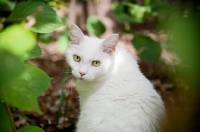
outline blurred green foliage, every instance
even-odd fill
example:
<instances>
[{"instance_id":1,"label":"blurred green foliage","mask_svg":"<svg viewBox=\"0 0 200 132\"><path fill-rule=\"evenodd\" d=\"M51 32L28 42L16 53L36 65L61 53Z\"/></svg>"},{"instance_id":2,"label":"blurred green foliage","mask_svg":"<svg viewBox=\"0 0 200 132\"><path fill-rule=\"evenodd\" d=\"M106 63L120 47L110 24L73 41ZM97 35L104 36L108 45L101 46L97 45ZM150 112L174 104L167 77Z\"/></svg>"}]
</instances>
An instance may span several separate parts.
<instances>
[{"instance_id":1,"label":"blurred green foliage","mask_svg":"<svg viewBox=\"0 0 200 132\"><path fill-rule=\"evenodd\" d=\"M1 109L0 114L1 119L0 126L2 126L5 131L9 131L14 128L14 123L9 123L8 121L12 119L11 114L5 106L9 105L15 107L22 109L36 112L41 114L38 104L37 99L48 87L50 83L51 79L47 74L37 67L29 64L27 60L32 59L41 55L42 53L40 48L37 44L36 33L49 33L59 27L63 25L62 21L57 15L53 9L41 1L31 1L29 2L20 2L15 6L13 10L9 8L13 12L7 17L6 21L0 21L3 25L3 29L0 35L0 73L0 100L3 101L0 105ZM34 131L39 131L43 132L43 130L37 127L33 127L24 127L18 131L24 132L23 131L29 132ZM26 19L28 18L29 21L32 21L32 25L27 26ZM0 5L5 4L9 5L9 1L1 1ZM6 114L3 117L2 114ZM2 122L4 119L6 122ZM30 16L32 18L29 20Z\"/></svg>"},{"instance_id":2,"label":"blurred green foliage","mask_svg":"<svg viewBox=\"0 0 200 132\"><path fill-rule=\"evenodd\" d=\"M11 82L9 81L12 81L17 77L23 72L25 68L24 64L20 58L16 56L11 53L7 52L3 50L0 50L0 63L1 61L0 65L1 69L0 67L0 87L2 87L7 84Z\"/></svg>"},{"instance_id":3,"label":"blurred green foliage","mask_svg":"<svg viewBox=\"0 0 200 132\"><path fill-rule=\"evenodd\" d=\"M159 43L153 40L149 37L137 34L134 34L134 40L133 38L132 42L137 51L142 52L139 55L140 58L147 61L151 61L158 62L161 54L162 49L161 48Z\"/></svg>"},{"instance_id":4,"label":"blurred green foliage","mask_svg":"<svg viewBox=\"0 0 200 132\"><path fill-rule=\"evenodd\" d=\"M31 30L38 33L47 33L51 32L57 28L63 25L62 19L57 16L55 11L50 7L43 2L41 1L31 1L29 2L22 2L16 5L13 10L11 14L6 20L8 22L10 21L15 22L19 22L23 21L29 16L31 16L33 18L29 21L32 21L36 23L29 29Z\"/></svg>"},{"instance_id":5,"label":"blurred green foliage","mask_svg":"<svg viewBox=\"0 0 200 132\"><path fill-rule=\"evenodd\" d=\"M151 17L156 18L158 15L163 13L162 9L163 9L166 7L168 7L168 2L165 0L144 0L142 5L140 5L135 2L127 0L127 1L116 2L111 5L111 9L116 16L117 20L119 23L127 25L131 24L135 24L135 26L137 26L136 24L141 24L145 22L145 20ZM139 57L143 60L153 62L158 62L160 59L161 52L162 50L161 46L159 42L157 42L149 37L145 36L141 34L136 33L130 29L128 29L129 30L128 32L132 33L134 37L132 41L133 46L137 49L139 53ZM127 32L126 29L125 28L125 32Z\"/></svg>"},{"instance_id":6,"label":"blurred green foliage","mask_svg":"<svg viewBox=\"0 0 200 132\"><path fill-rule=\"evenodd\" d=\"M38 127L34 126L26 126L22 128L17 132L46 132L44 130Z\"/></svg>"},{"instance_id":7,"label":"blurred green foliage","mask_svg":"<svg viewBox=\"0 0 200 132\"><path fill-rule=\"evenodd\" d=\"M28 64L24 64L25 68L25 70L21 73L19 77L15 78L14 81L10 82L4 86L1 87L0 91L0 95L1 99L5 101L8 104L15 107L28 110L38 112L36 113L41 113L40 108L39 110L37 99L48 87L51 79L46 75L47 74L35 66Z\"/></svg>"},{"instance_id":8,"label":"blurred green foliage","mask_svg":"<svg viewBox=\"0 0 200 132\"><path fill-rule=\"evenodd\" d=\"M56 42L56 44L59 50L63 53L65 52L69 44L70 40L70 31L68 30L64 30L59 37Z\"/></svg>"},{"instance_id":9,"label":"blurred green foliage","mask_svg":"<svg viewBox=\"0 0 200 132\"><path fill-rule=\"evenodd\" d=\"M119 3L117 2L112 4L111 9L115 14L117 18L117 20L121 23L141 23L143 22L144 14L145 13L147 9L145 7L137 5L138 4L134 4L130 2L123 2Z\"/></svg>"},{"instance_id":10,"label":"blurred green foliage","mask_svg":"<svg viewBox=\"0 0 200 132\"><path fill-rule=\"evenodd\" d=\"M118 22L123 23L143 23L145 19L151 16L157 16L159 12L158 13L159 8L162 8L168 5L168 2L165 0L147 0L143 1L143 5L140 5L132 1L129 2L128 0L127 1L117 2L113 3L111 7L111 9L115 14L117 18Z\"/></svg>"},{"instance_id":11,"label":"blurred green foliage","mask_svg":"<svg viewBox=\"0 0 200 132\"><path fill-rule=\"evenodd\" d=\"M0 40L0 46L2 49L7 51L16 55L21 55L29 51L34 47L36 43L36 39L34 34L29 30L24 27L24 26L16 24L14 26L14 24L6 28L2 33L1 31ZM8 39L8 38L12 38L13 39Z\"/></svg>"},{"instance_id":12,"label":"blurred green foliage","mask_svg":"<svg viewBox=\"0 0 200 132\"><path fill-rule=\"evenodd\" d=\"M193 13L184 14L180 12L174 12L171 16L168 22L168 25L166 25L166 28L171 36L174 36L169 39L170 46L173 50L179 57L181 60L182 65L185 65L182 67L183 66L180 67L184 73L189 79L192 73L193 76L194 75L199 74L199 72L198 68L200 63L199 62L198 55L199 57L199 44L200 40L199 36L200 32L199 21L200 23L200 14L195 12Z\"/></svg>"},{"instance_id":13,"label":"blurred green foliage","mask_svg":"<svg viewBox=\"0 0 200 132\"><path fill-rule=\"evenodd\" d=\"M106 30L105 27L99 19L95 16L90 16L87 18L86 25L87 31L92 34L98 37L102 35L105 31Z\"/></svg>"},{"instance_id":14,"label":"blurred green foliage","mask_svg":"<svg viewBox=\"0 0 200 132\"><path fill-rule=\"evenodd\" d=\"M8 112L4 103L0 101L0 113L1 111L0 118L0 128L2 132L11 132L12 130L10 126L11 126L12 122Z\"/></svg>"}]
</instances>

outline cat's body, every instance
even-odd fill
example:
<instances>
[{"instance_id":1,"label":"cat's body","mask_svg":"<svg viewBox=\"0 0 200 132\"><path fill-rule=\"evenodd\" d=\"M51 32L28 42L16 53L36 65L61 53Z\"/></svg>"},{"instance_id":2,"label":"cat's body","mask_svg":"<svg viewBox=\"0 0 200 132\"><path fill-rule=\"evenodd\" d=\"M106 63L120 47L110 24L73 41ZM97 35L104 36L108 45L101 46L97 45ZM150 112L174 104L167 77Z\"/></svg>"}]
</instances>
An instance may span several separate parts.
<instances>
[{"instance_id":1,"label":"cat's body","mask_svg":"<svg viewBox=\"0 0 200 132\"><path fill-rule=\"evenodd\" d=\"M139 70L137 63L130 53L126 50L122 48L116 47L118 36L114 35L105 40L83 36L77 39L76 32L79 36L83 35L75 25L72 25L71 32L71 39L72 41L66 55L68 63L72 68L72 74L77 78L76 85L76 89L79 91L81 110L77 127L77 132L156 132L159 128L160 122L165 113L165 109L160 96L154 89L152 85ZM77 63L77 58L74 64L73 60L73 55L78 55L81 59ZM93 60L98 60L100 64L93 66ZM92 66L88 65L92 63Z\"/></svg>"}]
</instances>

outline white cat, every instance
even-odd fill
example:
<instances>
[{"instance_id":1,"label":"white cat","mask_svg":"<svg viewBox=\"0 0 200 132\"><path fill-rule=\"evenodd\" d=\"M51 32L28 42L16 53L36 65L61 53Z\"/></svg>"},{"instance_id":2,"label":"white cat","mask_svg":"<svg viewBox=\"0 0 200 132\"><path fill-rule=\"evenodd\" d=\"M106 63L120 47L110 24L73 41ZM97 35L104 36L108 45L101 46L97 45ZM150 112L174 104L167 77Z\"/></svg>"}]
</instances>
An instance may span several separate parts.
<instances>
[{"instance_id":1,"label":"white cat","mask_svg":"<svg viewBox=\"0 0 200 132\"><path fill-rule=\"evenodd\" d=\"M67 62L72 69L72 74L77 78L76 83L76 89L79 91L81 111L77 125L77 132L155 132L159 131L161 119L165 116L165 108L162 100L159 94L154 89L152 85L144 76L139 69L136 61L133 57L127 50L116 46L119 38L117 34L112 35L106 39L99 39L95 37L89 37L84 35L77 25L71 25L70 34L71 41L66 53Z\"/></svg>"}]
</instances>

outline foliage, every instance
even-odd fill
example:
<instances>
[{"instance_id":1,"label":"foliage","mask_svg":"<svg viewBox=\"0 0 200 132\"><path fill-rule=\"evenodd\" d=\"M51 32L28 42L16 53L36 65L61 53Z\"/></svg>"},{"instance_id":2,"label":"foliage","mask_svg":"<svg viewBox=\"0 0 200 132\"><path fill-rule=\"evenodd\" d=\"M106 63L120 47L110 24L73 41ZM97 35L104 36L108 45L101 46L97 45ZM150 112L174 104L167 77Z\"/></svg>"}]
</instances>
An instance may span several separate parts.
<instances>
[{"instance_id":1,"label":"foliage","mask_svg":"<svg viewBox=\"0 0 200 132\"><path fill-rule=\"evenodd\" d=\"M0 113L1 111L0 118L0 127L2 132L10 132L11 131L11 127L10 127L12 123L11 118L10 120L9 114L6 108L4 103L2 102L0 102Z\"/></svg>"},{"instance_id":2,"label":"foliage","mask_svg":"<svg viewBox=\"0 0 200 132\"><path fill-rule=\"evenodd\" d=\"M40 128L39 128L35 126L26 126L22 128L17 132L46 132Z\"/></svg>"},{"instance_id":3,"label":"foliage","mask_svg":"<svg viewBox=\"0 0 200 132\"><path fill-rule=\"evenodd\" d=\"M143 5L140 5L136 3L127 1L120 2L116 2L111 5L111 9L116 16L118 22L126 25L129 24L140 24L144 23L147 18L152 17L157 17L159 13L161 13L166 12L165 11L161 9L166 9L167 5L168 5L166 1L164 0L145 0ZM132 33L134 37L134 38L132 41L133 46L134 46L139 53L140 53L139 56L142 60L150 61L151 62L155 62L159 61L160 56L161 52L161 45L157 42L153 40L149 37L136 33L129 29L127 29L131 31L127 31L131 33Z\"/></svg>"},{"instance_id":4,"label":"foliage","mask_svg":"<svg viewBox=\"0 0 200 132\"><path fill-rule=\"evenodd\" d=\"M5 106L9 105L15 107L25 110L34 111L41 114L40 108L39 110L37 99L48 87L51 79L47 74L37 67L32 65L28 63L28 60L40 56L42 52L40 48L36 43L36 33L49 33L59 27L63 25L61 20L56 14L54 10L47 5L41 1L31 1L29 2L22 2L16 5L13 10L11 14L7 19L6 22L12 22L14 23L3 30L0 34L0 71L0 98L3 102L0 103L1 111L0 115L1 119L0 125L3 130L8 131L12 130L13 125L10 120L11 113L8 112ZM35 126L28 126L19 130L19 132L30 132L34 131L43 132L43 130ZM32 20L36 20L30 28L29 30L27 27L25 21L31 15ZM15 24L20 23L22 24ZM35 33L31 32L34 31Z\"/></svg>"},{"instance_id":5,"label":"foliage","mask_svg":"<svg viewBox=\"0 0 200 132\"><path fill-rule=\"evenodd\" d=\"M7 19L7 21L18 22L25 20L30 15L35 18L36 24L35 22L34 26L29 29L35 32L42 33L47 33L51 32L57 28L63 25L61 18L59 18L56 14L54 10L47 5L41 1L31 1L29 2L22 2L15 6L12 13L11 14Z\"/></svg>"},{"instance_id":6,"label":"foliage","mask_svg":"<svg viewBox=\"0 0 200 132\"><path fill-rule=\"evenodd\" d=\"M112 4L111 9L115 14L117 18L117 20L121 23L127 23L125 22L132 23L134 22L138 23L142 23L143 21L144 13L145 13L147 9L145 7L137 5L138 4L134 4L129 2L127 2L117 3L117 2Z\"/></svg>"},{"instance_id":7,"label":"foliage","mask_svg":"<svg viewBox=\"0 0 200 132\"><path fill-rule=\"evenodd\" d=\"M167 4L166 0L145 0L144 3L144 5L140 5L136 3L130 2L116 2L112 4L111 9L115 14L117 18L117 20L121 23L143 23L145 19L151 16L157 16L158 12L158 8L160 8L166 6Z\"/></svg>"},{"instance_id":8,"label":"foliage","mask_svg":"<svg viewBox=\"0 0 200 132\"><path fill-rule=\"evenodd\" d=\"M68 46L70 40L70 36L69 38L70 34L69 30L66 30L62 32L56 43L59 50L63 53L65 52Z\"/></svg>"},{"instance_id":9,"label":"foliage","mask_svg":"<svg viewBox=\"0 0 200 132\"><path fill-rule=\"evenodd\" d=\"M38 68L32 65L28 64L24 64L25 68L25 70L20 75L20 76L13 81L8 84L4 86L0 89L0 97L8 104L15 107L28 110L35 111L39 113L41 113L40 109L39 109L37 101L37 97L41 95L47 88L51 79L42 71Z\"/></svg>"},{"instance_id":10,"label":"foliage","mask_svg":"<svg viewBox=\"0 0 200 132\"><path fill-rule=\"evenodd\" d=\"M135 33L134 38L132 41L133 44L136 49L137 50L141 52L141 54L139 54L140 58L147 61L152 61L156 62L160 60L159 59L161 54L161 48L158 42L155 41L148 37L141 35L136 34Z\"/></svg>"},{"instance_id":11,"label":"foliage","mask_svg":"<svg viewBox=\"0 0 200 132\"><path fill-rule=\"evenodd\" d=\"M100 36L105 32L105 27L99 19L95 16L89 16L87 19L86 23L86 27L89 33L90 33L99 37Z\"/></svg>"},{"instance_id":12,"label":"foliage","mask_svg":"<svg viewBox=\"0 0 200 132\"><path fill-rule=\"evenodd\" d=\"M36 43L36 39L33 33L32 32L21 25L17 24L16 24L7 28L1 33L0 38L0 44L1 48L2 48L7 51L16 55L20 55L25 53L29 51L34 47ZM8 38L12 38L13 39L8 39ZM25 35L26 37L26 38L24 37ZM22 40L24 41L21 41Z\"/></svg>"}]
</instances>

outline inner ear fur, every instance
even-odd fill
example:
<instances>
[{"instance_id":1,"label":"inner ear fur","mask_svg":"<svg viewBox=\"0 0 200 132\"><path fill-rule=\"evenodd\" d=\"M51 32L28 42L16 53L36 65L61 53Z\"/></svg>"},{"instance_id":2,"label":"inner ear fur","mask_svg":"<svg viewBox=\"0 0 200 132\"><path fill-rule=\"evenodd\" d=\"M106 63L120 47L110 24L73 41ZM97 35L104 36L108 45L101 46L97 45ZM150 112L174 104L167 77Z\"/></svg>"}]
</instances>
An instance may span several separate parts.
<instances>
[{"instance_id":1,"label":"inner ear fur","mask_svg":"<svg viewBox=\"0 0 200 132\"><path fill-rule=\"evenodd\" d=\"M80 42L84 37L84 35L81 30L77 25L73 24L72 23L70 30L70 43L73 44L79 44Z\"/></svg>"},{"instance_id":2,"label":"inner ear fur","mask_svg":"<svg viewBox=\"0 0 200 132\"><path fill-rule=\"evenodd\" d=\"M105 40L104 40L102 44L103 50L103 52L105 52L109 54L110 55L112 55L114 53L117 43L119 39L119 38L118 34L114 34L112 35Z\"/></svg>"}]
</instances>

